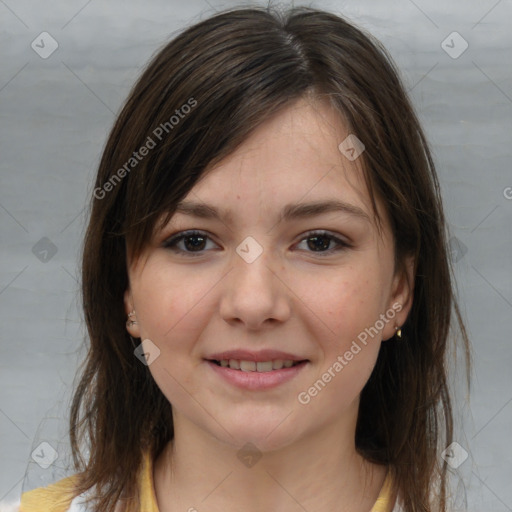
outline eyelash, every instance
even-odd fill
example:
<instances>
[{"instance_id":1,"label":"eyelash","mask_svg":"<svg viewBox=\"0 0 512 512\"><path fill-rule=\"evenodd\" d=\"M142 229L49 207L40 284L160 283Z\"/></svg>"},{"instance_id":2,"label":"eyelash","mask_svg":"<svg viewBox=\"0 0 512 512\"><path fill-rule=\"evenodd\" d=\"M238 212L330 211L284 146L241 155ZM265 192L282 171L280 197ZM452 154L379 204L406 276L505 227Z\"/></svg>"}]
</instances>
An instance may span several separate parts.
<instances>
[{"instance_id":1,"label":"eyelash","mask_svg":"<svg viewBox=\"0 0 512 512\"><path fill-rule=\"evenodd\" d=\"M181 253L191 257L198 257L206 251L203 250L197 252L184 250L176 248L176 245L181 241L187 238L200 237L210 240L212 239L204 232L196 230L189 230L187 231L179 232L163 242L162 246L176 253ZM342 250L351 247L351 245L326 231L319 230L306 233L305 237L301 239L299 243L315 236L327 238L339 245L337 248L324 251L306 251L322 257L331 255L333 252Z\"/></svg>"}]
</instances>

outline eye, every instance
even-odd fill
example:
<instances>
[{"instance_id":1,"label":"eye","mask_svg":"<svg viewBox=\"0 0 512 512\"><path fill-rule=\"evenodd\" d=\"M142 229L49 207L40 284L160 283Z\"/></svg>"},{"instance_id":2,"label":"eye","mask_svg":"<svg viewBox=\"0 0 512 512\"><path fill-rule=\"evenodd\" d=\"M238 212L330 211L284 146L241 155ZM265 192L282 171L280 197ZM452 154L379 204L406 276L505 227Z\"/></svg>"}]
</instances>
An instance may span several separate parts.
<instances>
[{"instance_id":1,"label":"eye","mask_svg":"<svg viewBox=\"0 0 512 512\"><path fill-rule=\"evenodd\" d=\"M308 233L306 237L305 236L298 245L304 241L307 241L307 247L313 249L307 252L321 253L319 255L323 257L325 255L331 255L335 251L339 251L349 247L351 245L326 231L315 231ZM335 248L329 248L332 242L334 242Z\"/></svg>"},{"instance_id":2,"label":"eye","mask_svg":"<svg viewBox=\"0 0 512 512\"><path fill-rule=\"evenodd\" d=\"M202 231L196 230L188 230L190 231L179 232L163 242L162 247L172 250L173 252L190 255L192 257L201 255L207 248L208 241L214 243L209 235ZM298 245L304 241L308 241L307 247L312 250L307 252L319 253L320 256L329 255L336 251L351 247L348 243L333 235L325 231L314 231L309 233L302 239ZM334 249L329 247L333 241L335 245ZM183 241L183 246L179 246Z\"/></svg>"},{"instance_id":3,"label":"eye","mask_svg":"<svg viewBox=\"0 0 512 512\"><path fill-rule=\"evenodd\" d=\"M201 231L193 230L180 232L163 242L162 246L169 249L177 253L184 253L191 256L200 255L204 250L208 240L212 241L208 235ZM177 245L184 241L183 249Z\"/></svg>"}]
</instances>

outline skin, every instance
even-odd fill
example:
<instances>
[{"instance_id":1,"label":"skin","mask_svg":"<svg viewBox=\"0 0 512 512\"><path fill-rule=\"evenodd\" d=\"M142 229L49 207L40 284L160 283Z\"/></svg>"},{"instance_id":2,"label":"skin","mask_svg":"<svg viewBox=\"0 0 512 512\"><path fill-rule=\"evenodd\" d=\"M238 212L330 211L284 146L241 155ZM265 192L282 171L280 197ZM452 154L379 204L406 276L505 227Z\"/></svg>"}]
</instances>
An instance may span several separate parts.
<instances>
[{"instance_id":1,"label":"skin","mask_svg":"<svg viewBox=\"0 0 512 512\"><path fill-rule=\"evenodd\" d=\"M129 262L129 287L125 294L126 313L135 310L138 324L127 327L132 336L151 340L161 352L148 369L173 408L175 437L154 464L155 495L161 512L201 510L218 511L370 511L384 482L387 468L369 463L356 453L354 440L360 392L370 376L382 342L394 336L396 326L403 325L412 304L413 263L408 260L405 274L394 273L394 248L389 221L380 200L377 205L384 222L379 234L363 178L361 157L350 162L337 147L349 134L336 111L316 100L305 97L261 125L237 150L209 171L185 198L231 210L232 217L223 221L198 218L179 213L156 235L138 260ZM238 389L217 376L203 359L212 353L235 348L257 349L272 348L296 354L310 361L293 379L273 389L253 391ZM373 337L323 389L306 404L298 402L298 393L307 391L367 327L371 326L395 304L401 304L401 310ZM330 199L340 199L367 212L367 220L340 211L278 223L279 213L285 204ZM181 241L177 246L188 253L179 254L161 245L172 235L186 229L204 230L210 239ZM249 235L263 247L262 255L249 264L234 250ZM236 454L249 441L263 454L256 464L247 468ZM316 247L308 232L323 229L351 245L337 250L336 241L323 237ZM199 255L191 254L195 244L201 247Z\"/></svg>"}]
</instances>

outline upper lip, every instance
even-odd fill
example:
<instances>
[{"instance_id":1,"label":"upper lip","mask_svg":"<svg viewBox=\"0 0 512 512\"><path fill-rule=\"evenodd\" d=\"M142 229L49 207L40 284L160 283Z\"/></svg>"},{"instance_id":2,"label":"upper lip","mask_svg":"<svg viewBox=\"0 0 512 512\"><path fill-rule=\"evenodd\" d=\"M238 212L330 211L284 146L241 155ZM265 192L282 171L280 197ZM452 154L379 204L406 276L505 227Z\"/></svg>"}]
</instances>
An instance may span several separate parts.
<instances>
[{"instance_id":1,"label":"upper lip","mask_svg":"<svg viewBox=\"0 0 512 512\"><path fill-rule=\"evenodd\" d=\"M258 351L252 351L241 349L236 349L212 354L205 359L219 361L232 359L239 360L261 362L276 360L282 360L303 361L305 358L281 351L269 349Z\"/></svg>"}]
</instances>

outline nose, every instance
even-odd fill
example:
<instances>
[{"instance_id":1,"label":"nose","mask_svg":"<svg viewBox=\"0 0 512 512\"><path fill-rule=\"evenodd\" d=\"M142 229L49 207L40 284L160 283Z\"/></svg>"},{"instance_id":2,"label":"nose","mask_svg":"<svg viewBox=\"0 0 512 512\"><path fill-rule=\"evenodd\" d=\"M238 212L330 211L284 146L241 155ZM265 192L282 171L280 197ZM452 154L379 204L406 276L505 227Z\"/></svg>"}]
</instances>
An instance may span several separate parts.
<instances>
[{"instance_id":1,"label":"nose","mask_svg":"<svg viewBox=\"0 0 512 512\"><path fill-rule=\"evenodd\" d=\"M271 251L264 250L252 263L247 261L236 252L233 257L233 267L223 280L223 287L220 308L220 314L225 321L234 325L241 324L248 330L260 330L284 322L290 317L291 307L290 302L292 293L286 283L283 268L278 261L272 261Z\"/></svg>"}]
</instances>

